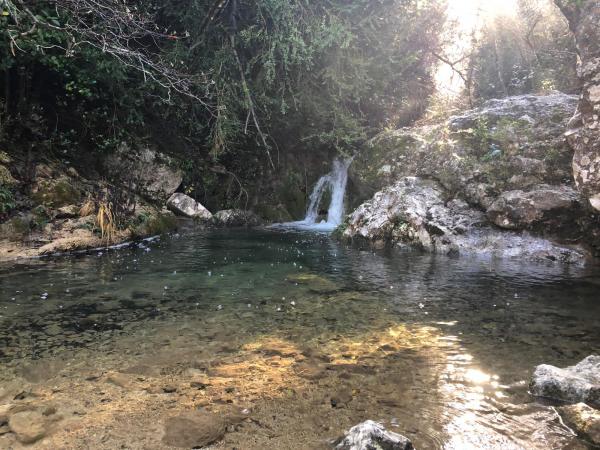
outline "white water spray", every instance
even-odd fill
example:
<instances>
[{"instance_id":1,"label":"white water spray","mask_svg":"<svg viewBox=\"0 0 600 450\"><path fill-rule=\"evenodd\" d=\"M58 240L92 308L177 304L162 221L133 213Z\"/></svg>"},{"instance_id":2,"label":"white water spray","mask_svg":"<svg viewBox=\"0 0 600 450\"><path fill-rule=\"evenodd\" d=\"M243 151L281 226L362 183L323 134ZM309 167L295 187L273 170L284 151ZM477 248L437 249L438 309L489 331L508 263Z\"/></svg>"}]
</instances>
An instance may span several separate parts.
<instances>
[{"instance_id":1,"label":"white water spray","mask_svg":"<svg viewBox=\"0 0 600 450\"><path fill-rule=\"evenodd\" d=\"M309 198L309 205L304 220L300 221L278 224L275 226L327 231L331 231L342 223L344 212L344 199L348 176L348 168L352 161L352 158L345 160L334 159L332 171L321 177L317 182ZM319 214L319 208L323 195L329 190L331 194L331 201L328 209L327 220L317 221Z\"/></svg>"}]
</instances>

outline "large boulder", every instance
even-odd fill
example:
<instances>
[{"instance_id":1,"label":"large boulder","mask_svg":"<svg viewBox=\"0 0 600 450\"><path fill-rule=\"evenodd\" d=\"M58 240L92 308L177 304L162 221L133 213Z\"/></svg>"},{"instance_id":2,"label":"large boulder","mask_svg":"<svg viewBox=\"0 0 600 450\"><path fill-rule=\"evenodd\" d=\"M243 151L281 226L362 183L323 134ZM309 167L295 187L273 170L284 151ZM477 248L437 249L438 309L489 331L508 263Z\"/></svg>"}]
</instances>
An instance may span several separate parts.
<instances>
[{"instance_id":1,"label":"large boulder","mask_svg":"<svg viewBox=\"0 0 600 450\"><path fill-rule=\"evenodd\" d=\"M581 0L577 1L563 0L554 0L568 19L570 29L574 34L579 60L578 73L582 83L582 89L576 114L570 122L567 134L569 143L574 149L573 162L573 174L578 187L586 197L593 208L600 211L600 2L596 0Z\"/></svg>"},{"instance_id":2,"label":"large boulder","mask_svg":"<svg viewBox=\"0 0 600 450\"><path fill-rule=\"evenodd\" d=\"M534 371L530 384L530 389L533 395L571 403L583 402L600 409L600 356L592 355L584 359L574 366L564 368L560 368L545 364L537 366Z\"/></svg>"},{"instance_id":3,"label":"large boulder","mask_svg":"<svg viewBox=\"0 0 600 450\"><path fill-rule=\"evenodd\" d=\"M414 177L406 177L375 194L372 199L364 203L348 216L338 233L346 240L371 243L378 247L387 243L408 245L436 253L466 253L505 257L520 257L539 260L581 261L586 257L583 251L555 244L548 240L526 234L499 230L491 225L483 212L459 199L449 199L444 189L437 182Z\"/></svg>"},{"instance_id":4,"label":"large boulder","mask_svg":"<svg viewBox=\"0 0 600 450\"><path fill-rule=\"evenodd\" d=\"M190 197L182 193L175 193L168 199L167 204L168 209L178 215L191 218L195 218L205 220L210 220L214 216L205 207Z\"/></svg>"},{"instance_id":5,"label":"large boulder","mask_svg":"<svg viewBox=\"0 0 600 450\"><path fill-rule=\"evenodd\" d=\"M526 95L489 100L480 107L465 112L459 116L452 116L447 121L437 124L382 132L370 141L362 153L353 163L353 172L360 175L362 180L377 190L404 176L417 176L437 179L447 190L461 192L476 184L482 183L490 187L496 194L505 190L523 189L535 184L553 184L572 183L571 168L572 152L563 133L576 108L577 97L556 92L547 96Z\"/></svg>"},{"instance_id":6,"label":"large boulder","mask_svg":"<svg viewBox=\"0 0 600 450\"><path fill-rule=\"evenodd\" d=\"M518 121L527 122L532 128L536 128L546 136L558 136L561 132L556 125L568 119L576 107L576 97L562 93L558 92L548 95L534 95L528 94L488 100L480 107L467 111L460 115L452 116L448 121L449 128L453 131L467 130L478 127L483 120L487 126L492 129L504 121Z\"/></svg>"},{"instance_id":7,"label":"large boulder","mask_svg":"<svg viewBox=\"0 0 600 450\"><path fill-rule=\"evenodd\" d=\"M584 196L577 192L572 175L572 152L564 132L577 106L577 97L560 93L548 95L524 95L486 101L482 106L451 117L442 123L383 132L371 140L354 162L353 172L368 189L361 190L361 199L351 199L351 204L360 205L349 221L348 233L353 236L364 236L373 241L389 240L402 241L437 251L470 250L498 255L528 256L562 260L578 259L581 253L529 234L535 233L554 240L583 246L595 253L600 253L600 216L588 207ZM395 194L395 184L404 177L416 177L435 181L438 194L436 199L410 194L420 205L428 205L423 220L404 220L401 214L391 213L396 219L406 224L398 226L387 219L386 205ZM465 222L480 223L465 234L460 225L454 230L454 221ZM517 232L501 235L496 227ZM392 200L392 210L405 207ZM414 206L406 205L409 210L414 210ZM371 213L378 216L367 219ZM377 231L381 224L386 228Z\"/></svg>"},{"instance_id":8,"label":"large boulder","mask_svg":"<svg viewBox=\"0 0 600 450\"><path fill-rule=\"evenodd\" d=\"M393 241L414 244L432 251L446 253L452 244L451 235L463 231L485 220L484 215L459 203L446 205L442 187L436 182L415 177L407 177L375 194L371 200L362 204L349 216L343 235L348 238L361 238L371 241Z\"/></svg>"},{"instance_id":9,"label":"large boulder","mask_svg":"<svg viewBox=\"0 0 600 450\"><path fill-rule=\"evenodd\" d=\"M415 450L410 440L404 436L387 430L380 424L371 420L367 420L351 428L345 436L339 440L335 448L339 450Z\"/></svg>"},{"instance_id":10,"label":"large boulder","mask_svg":"<svg viewBox=\"0 0 600 450\"><path fill-rule=\"evenodd\" d=\"M176 167L175 162L169 157L151 148L133 149L123 143L116 152L108 157L106 161L106 171L114 179L132 189L140 195L156 203L164 203L179 187L183 180L183 172Z\"/></svg>"},{"instance_id":11,"label":"large boulder","mask_svg":"<svg viewBox=\"0 0 600 450\"><path fill-rule=\"evenodd\" d=\"M543 224L545 228L557 229L577 217L582 217L585 213L582 207L579 193L570 186L556 186L540 185L527 192L519 190L502 192L487 210L487 217L499 227L507 229L530 229Z\"/></svg>"},{"instance_id":12,"label":"large boulder","mask_svg":"<svg viewBox=\"0 0 600 450\"><path fill-rule=\"evenodd\" d=\"M230 209L228 210L221 210L214 214L213 221L216 226L223 227L253 227L262 225L262 220L254 213L252 211L236 209Z\"/></svg>"}]
</instances>

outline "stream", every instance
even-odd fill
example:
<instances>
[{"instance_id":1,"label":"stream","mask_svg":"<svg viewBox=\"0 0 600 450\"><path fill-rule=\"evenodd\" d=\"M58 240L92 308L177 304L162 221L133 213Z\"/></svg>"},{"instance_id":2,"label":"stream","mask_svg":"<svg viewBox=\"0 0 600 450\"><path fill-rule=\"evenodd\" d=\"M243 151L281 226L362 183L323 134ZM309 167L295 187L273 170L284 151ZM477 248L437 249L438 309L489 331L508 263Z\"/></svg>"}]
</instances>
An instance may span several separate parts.
<instances>
[{"instance_id":1,"label":"stream","mask_svg":"<svg viewBox=\"0 0 600 450\"><path fill-rule=\"evenodd\" d=\"M559 420L552 404L529 396L526 385L536 364L571 365L600 349L600 268L533 263L507 259L455 258L405 250L372 251L353 248L336 242L325 233L288 229L199 231L190 227L171 237L123 249L0 265L0 396L29 404L51 404L60 416L56 428L35 445L41 448L161 448L164 419L192 408L230 414L232 408L248 417L231 427L214 449L325 449L348 428L366 419L381 421L387 428L409 437L417 449L587 449ZM8 435L0 435L0 448L8 446ZM127 378L116 383L115 372Z\"/></svg>"}]
</instances>

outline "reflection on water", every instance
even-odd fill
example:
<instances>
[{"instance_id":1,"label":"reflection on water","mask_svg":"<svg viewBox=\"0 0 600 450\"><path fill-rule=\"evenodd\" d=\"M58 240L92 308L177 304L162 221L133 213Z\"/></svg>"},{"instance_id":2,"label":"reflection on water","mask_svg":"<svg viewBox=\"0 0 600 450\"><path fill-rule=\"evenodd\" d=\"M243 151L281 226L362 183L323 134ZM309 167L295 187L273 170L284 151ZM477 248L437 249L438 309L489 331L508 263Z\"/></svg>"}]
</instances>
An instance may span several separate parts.
<instances>
[{"instance_id":1,"label":"reflection on water","mask_svg":"<svg viewBox=\"0 0 600 450\"><path fill-rule=\"evenodd\" d=\"M48 260L36 260L0 268L0 403L20 402L32 407L51 404L59 413L58 425L38 445L44 447L157 448L165 418L196 407L225 414L233 407L249 412L249 419L231 428L217 448L324 448L344 430L365 419L381 420L387 426L410 437L418 448L468 449L473 448L586 448L558 420L552 408L537 402L527 394L526 381L536 363L571 364L600 349L600 307L597 269L505 260L453 258L410 252L377 253L345 247L323 235L289 231L251 231L187 232L167 240L130 249ZM0 436L0 447L13 443L11 433Z\"/></svg>"}]
</instances>

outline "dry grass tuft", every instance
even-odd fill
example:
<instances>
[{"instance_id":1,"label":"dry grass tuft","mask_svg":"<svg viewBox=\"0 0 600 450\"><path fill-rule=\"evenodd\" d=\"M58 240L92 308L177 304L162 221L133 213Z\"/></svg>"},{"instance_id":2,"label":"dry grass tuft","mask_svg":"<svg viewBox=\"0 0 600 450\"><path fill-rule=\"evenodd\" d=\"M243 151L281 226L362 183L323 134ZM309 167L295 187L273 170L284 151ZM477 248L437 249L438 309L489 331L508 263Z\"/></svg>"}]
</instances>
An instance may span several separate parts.
<instances>
[{"instance_id":1,"label":"dry grass tuft","mask_svg":"<svg viewBox=\"0 0 600 450\"><path fill-rule=\"evenodd\" d=\"M113 241L115 233L117 229L115 218L112 209L112 204L105 202L100 202L98 206L98 212L96 218L96 223L101 233L101 239L106 241L107 245Z\"/></svg>"}]
</instances>

